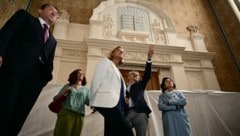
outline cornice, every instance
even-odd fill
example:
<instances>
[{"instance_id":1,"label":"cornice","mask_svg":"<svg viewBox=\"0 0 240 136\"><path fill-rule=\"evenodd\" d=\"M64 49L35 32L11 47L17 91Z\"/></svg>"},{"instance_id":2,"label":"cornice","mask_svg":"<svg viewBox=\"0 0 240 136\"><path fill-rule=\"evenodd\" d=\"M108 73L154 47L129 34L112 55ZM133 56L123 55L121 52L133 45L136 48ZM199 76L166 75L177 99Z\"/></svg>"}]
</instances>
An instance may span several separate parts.
<instances>
[{"instance_id":1,"label":"cornice","mask_svg":"<svg viewBox=\"0 0 240 136\"><path fill-rule=\"evenodd\" d=\"M151 44L152 43L141 43L131 42L116 40L97 39L95 38L84 38L84 40L86 43L88 47L105 48L113 48L117 46L121 46L127 51L145 52L146 52ZM167 52L169 54L183 54L185 47L181 47L169 45L155 45L155 53L161 53L165 54Z\"/></svg>"},{"instance_id":2,"label":"cornice","mask_svg":"<svg viewBox=\"0 0 240 136\"><path fill-rule=\"evenodd\" d=\"M182 59L188 59L195 60L210 59L211 60L215 54L215 52L198 52L188 51L184 51L183 56L182 54Z\"/></svg>"}]
</instances>

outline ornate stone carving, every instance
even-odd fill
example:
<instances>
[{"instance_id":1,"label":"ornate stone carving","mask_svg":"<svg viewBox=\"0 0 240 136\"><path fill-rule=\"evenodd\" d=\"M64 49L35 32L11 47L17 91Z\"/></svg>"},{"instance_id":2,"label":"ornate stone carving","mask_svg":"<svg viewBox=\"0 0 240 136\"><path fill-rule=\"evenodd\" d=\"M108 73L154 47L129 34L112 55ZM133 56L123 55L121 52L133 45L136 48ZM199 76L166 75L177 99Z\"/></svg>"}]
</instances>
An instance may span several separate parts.
<instances>
[{"instance_id":1,"label":"ornate stone carving","mask_svg":"<svg viewBox=\"0 0 240 136\"><path fill-rule=\"evenodd\" d=\"M145 32L127 31L129 30L121 30L119 33L120 38L122 39L120 40L127 41L141 42L145 43L149 40L148 39L149 34Z\"/></svg>"},{"instance_id":2,"label":"ornate stone carving","mask_svg":"<svg viewBox=\"0 0 240 136\"><path fill-rule=\"evenodd\" d=\"M113 23L113 19L108 15L104 15L103 18L103 37L106 38L111 38L114 24Z\"/></svg>"},{"instance_id":3,"label":"ornate stone carving","mask_svg":"<svg viewBox=\"0 0 240 136\"><path fill-rule=\"evenodd\" d=\"M148 11L135 7L125 6L123 7L119 7L117 10L117 16L118 22L117 20L118 26L118 35L121 39L122 40L126 41L143 42L147 42L149 38L150 29L149 22L149 15Z\"/></svg>"},{"instance_id":4,"label":"ornate stone carving","mask_svg":"<svg viewBox=\"0 0 240 136\"><path fill-rule=\"evenodd\" d=\"M165 44L166 42L166 41L163 29L163 25L161 21L161 20L154 19L154 20L151 25L152 30L153 34L153 38L157 44Z\"/></svg>"},{"instance_id":5,"label":"ornate stone carving","mask_svg":"<svg viewBox=\"0 0 240 136\"><path fill-rule=\"evenodd\" d=\"M81 58L85 56L85 55L82 54L81 51L72 49L63 49L62 52L62 56L64 57L68 56L69 57L76 57Z\"/></svg>"},{"instance_id":6,"label":"ornate stone carving","mask_svg":"<svg viewBox=\"0 0 240 136\"><path fill-rule=\"evenodd\" d=\"M129 52L127 52L125 56L126 59L135 60L146 60L146 58L145 55L146 57L145 53Z\"/></svg>"},{"instance_id":7,"label":"ornate stone carving","mask_svg":"<svg viewBox=\"0 0 240 136\"><path fill-rule=\"evenodd\" d=\"M182 59L180 55L170 55L170 61L173 62L182 62Z\"/></svg>"},{"instance_id":8,"label":"ornate stone carving","mask_svg":"<svg viewBox=\"0 0 240 136\"><path fill-rule=\"evenodd\" d=\"M190 33L197 33L197 26L193 25L191 25L186 28Z\"/></svg>"},{"instance_id":9,"label":"ornate stone carving","mask_svg":"<svg viewBox=\"0 0 240 136\"><path fill-rule=\"evenodd\" d=\"M181 60L180 56L175 56L165 55L155 54L152 59L155 61L162 62L181 62ZM126 60L127 59L134 60L146 60L146 53L131 52L127 52L125 55Z\"/></svg>"},{"instance_id":10,"label":"ornate stone carving","mask_svg":"<svg viewBox=\"0 0 240 136\"><path fill-rule=\"evenodd\" d=\"M126 6L124 7L120 7L117 9L118 19L118 30L120 31L122 29L128 29L130 28L134 31L141 31L148 32L150 31L149 24L149 15L148 11L135 7Z\"/></svg>"},{"instance_id":11,"label":"ornate stone carving","mask_svg":"<svg viewBox=\"0 0 240 136\"><path fill-rule=\"evenodd\" d=\"M170 60L170 59L169 55L159 55L160 57L159 56L160 61L165 62L169 62Z\"/></svg>"}]
</instances>

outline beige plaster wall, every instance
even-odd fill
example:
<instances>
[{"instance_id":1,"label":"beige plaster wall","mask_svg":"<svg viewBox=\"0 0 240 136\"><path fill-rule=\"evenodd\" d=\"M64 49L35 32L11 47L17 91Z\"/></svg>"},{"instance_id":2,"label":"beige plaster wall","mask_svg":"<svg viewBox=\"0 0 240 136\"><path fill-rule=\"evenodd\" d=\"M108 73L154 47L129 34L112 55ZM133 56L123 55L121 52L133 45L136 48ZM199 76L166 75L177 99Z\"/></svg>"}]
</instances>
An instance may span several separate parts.
<instances>
[{"instance_id":1,"label":"beige plaster wall","mask_svg":"<svg viewBox=\"0 0 240 136\"><path fill-rule=\"evenodd\" d=\"M198 30L201 34L205 35L205 39L207 50L210 52L217 52L212 61L215 68L215 71L221 90L228 91L240 91L240 84L237 82L240 81L240 73L234 64L224 41L221 34L215 18L210 8L208 0L179 0L175 1L171 0L166 1L160 0L156 0L156 5L157 3L167 15L171 17L176 26L177 33L182 34L187 34L186 27L191 24L197 26ZM226 31L236 53L239 61L240 43L240 25L233 12L227 0L212 0L217 13L220 17L223 22L223 26L226 30Z\"/></svg>"},{"instance_id":2,"label":"beige plaster wall","mask_svg":"<svg viewBox=\"0 0 240 136\"><path fill-rule=\"evenodd\" d=\"M194 25L198 27L198 31L205 36L205 41L206 47L209 52L217 52L212 61L215 71L221 90L228 91L239 91L240 85L237 81L240 81L240 73L234 64L224 41L221 34L215 18L210 8L209 4L209 0L149 0L157 5L171 18L175 25L177 33L183 35L189 35L188 30L187 32L186 27L190 25ZM75 23L88 24L90 18L92 14L92 9L98 6L101 0L70 0L34 0L30 9L31 14L37 15L37 10L40 5L44 3L49 2L56 5L61 10L65 10L69 13L70 17L70 23ZM233 14L227 0L222 1L216 0L212 0L215 10L216 8L217 15L219 15L233 48L237 55L237 59L239 60L240 33L239 28L239 23ZM13 4L7 0L3 0L0 7L0 26L13 14L14 10L25 6L26 2L24 1L17 1ZM3 13L3 9L1 6L3 6L5 11Z\"/></svg>"},{"instance_id":3,"label":"beige plaster wall","mask_svg":"<svg viewBox=\"0 0 240 136\"><path fill-rule=\"evenodd\" d=\"M10 17L14 14L15 11L19 9L24 8L26 7L27 3L28 0L13 0L15 1L11 0L0 0L0 29L9 18Z\"/></svg>"}]
</instances>

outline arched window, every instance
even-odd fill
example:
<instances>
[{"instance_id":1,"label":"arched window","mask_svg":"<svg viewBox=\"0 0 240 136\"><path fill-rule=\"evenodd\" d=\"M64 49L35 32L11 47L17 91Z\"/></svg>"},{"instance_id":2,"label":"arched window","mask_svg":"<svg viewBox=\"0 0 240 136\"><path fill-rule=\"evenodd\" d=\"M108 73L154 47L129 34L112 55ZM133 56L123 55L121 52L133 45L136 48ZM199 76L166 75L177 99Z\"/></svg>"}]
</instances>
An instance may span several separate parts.
<instances>
[{"instance_id":1,"label":"arched window","mask_svg":"<svg viewBox=\"0 0 240 136\"><path fill-rule=\"evenodd\" d=\"M149 15L147 11L139 8L126 6L127 7L119 7L118 10L118 31L123 30L137 31L148 32L150 31L149 24Z\"/></svg>"}]
</instances>

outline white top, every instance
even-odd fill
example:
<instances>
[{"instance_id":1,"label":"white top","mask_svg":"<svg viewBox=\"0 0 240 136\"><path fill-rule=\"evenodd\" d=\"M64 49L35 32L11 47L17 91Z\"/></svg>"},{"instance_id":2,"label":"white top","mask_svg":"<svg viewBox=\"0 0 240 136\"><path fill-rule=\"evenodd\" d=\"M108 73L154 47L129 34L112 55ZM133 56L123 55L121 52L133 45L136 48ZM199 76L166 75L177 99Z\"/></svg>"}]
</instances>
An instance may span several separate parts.
<instances>
[{"instance_id":1,"label":"white top","mask_svg":"<svg viewBox=\"0 0 240 136\"><path fill-rule=\"evenodd\" d=\"M112 61L107 58L103 58L97 66L93 75L91 84L90 89L90 105L94 107L100 107L111 108L116 106L117 105L120 98L120 90L122 86L121 85L121 80L123 81L124 93L125 95L126 87L123 77L121 75L119 70Z\"/></svg>"}]
</instances>

